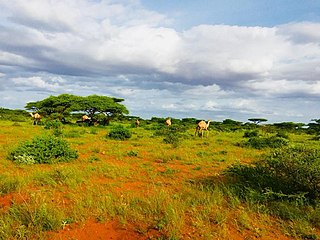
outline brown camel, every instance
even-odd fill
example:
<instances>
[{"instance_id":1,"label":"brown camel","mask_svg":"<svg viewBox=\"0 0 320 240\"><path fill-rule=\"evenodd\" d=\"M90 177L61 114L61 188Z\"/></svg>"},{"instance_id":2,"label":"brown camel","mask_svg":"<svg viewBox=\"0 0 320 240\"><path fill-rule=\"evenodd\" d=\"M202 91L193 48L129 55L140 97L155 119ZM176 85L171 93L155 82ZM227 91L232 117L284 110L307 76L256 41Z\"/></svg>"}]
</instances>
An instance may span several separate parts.
<instances>
[{"instance_id":1,"label":"brown camel","mask_svg":"<svg viewBox=\"0 0 320 240\"><path fill-rule=\"evenodd\" d=\"M171 124L171 118L167 118L169 119L166 119L165 123L168 127L171 126L172 122Z\"/></svg>"},{"instance_id":2,"label":"brown camel","mask_svg":"<svg viewBox=\"0 0 320 240\"><path fill-rule=\"evenodd\" d=\"M41 115L38 113L32 114L34 113L30 113L30 114L34 121L33 120L33 125L38 125L38 124L41 120Z\"/></svg>"},{"instance_id":3,"label":"brown camel","mask_svg":"<svg viewBox=\"0 0 320 240\"><path fill-rule=\"evenodd\" d=\"M207 133L207 137L209 136L209 132L208 128L210 124L211 120L208 120L207 124L204 120L200 121L197 125L195 133L195 137L198 133L199 136L201 132L201 137L205 136L204 135L204 131L208 132Z\"/></svg>"}]
</instances>

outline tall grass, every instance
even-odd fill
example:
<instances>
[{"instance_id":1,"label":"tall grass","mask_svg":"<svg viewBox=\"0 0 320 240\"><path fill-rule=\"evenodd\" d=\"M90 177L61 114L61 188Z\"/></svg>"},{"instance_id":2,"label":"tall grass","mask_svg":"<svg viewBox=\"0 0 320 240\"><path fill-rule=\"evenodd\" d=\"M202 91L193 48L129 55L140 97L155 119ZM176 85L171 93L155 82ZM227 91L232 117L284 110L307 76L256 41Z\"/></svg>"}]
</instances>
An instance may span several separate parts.
<instances>
[{"instance_id":1,"label":"tall grass","mask_svg":"<svg viewBox=\"0 0 320 240\"><path fill-rule=\"evenodd\" d=\"M43 233L46 231L62 229L65 218L64 210L51 203L51 201L42 195L42 193L31 194L21 203L13 202L12 206L5 212L0 215L0 239L43 239L44 237Z\"/></svg>"}]
</instances>

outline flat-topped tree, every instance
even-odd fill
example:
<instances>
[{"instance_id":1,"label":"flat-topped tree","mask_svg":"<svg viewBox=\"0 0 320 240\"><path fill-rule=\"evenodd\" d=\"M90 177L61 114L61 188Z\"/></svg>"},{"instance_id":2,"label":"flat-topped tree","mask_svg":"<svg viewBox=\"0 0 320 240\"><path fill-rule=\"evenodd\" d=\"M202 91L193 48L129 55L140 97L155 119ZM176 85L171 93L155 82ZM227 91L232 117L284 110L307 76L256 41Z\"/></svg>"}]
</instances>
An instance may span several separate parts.
<instances>
[{"instance_id":1,"label":"flat-topped tree","mask_svg":"<svg viewBox=\"0 0 320 240\"><path fill-rule=\"evenodd\" d=\"M314 123L310 123L308 124L309 128L309 131L314 133L318 135L320 135L320 119L312 119L311 121L315 122Z\"/></svg>"},{"instance_id":2,"label":"flat-topped tree","mask_svg":"<svg viewBox=\"0 0 320 240\"><path fill-rule=\"evenodd\" d=\"M255 124L260 124L258 123L269 121L267 119L261 118L249 118L251 119L247 119Z\"/></svg>"},{"instance_id":3,"label":"flat-topped tree","mask_svg":"<svg viewBox=\"0 0 320 240\"><path fill-rule=\"evenodd\" d=\"M90 95L91 96L83 97L79 98L77 102L76 102L73 110L75 111L86 112L89 117L92 121L95 121L95 114L100 113L104 114L105 115L104 124L108 123L110 120L116 116L123 114L128 114L129 112L125 106L119 103L124 101L124 99L115 98L106 96Z\"/></svg>"},{"instance_id":4,"label":"flat-topped tree","mask_svg":"<svg viewBox=\"0 0 320 240\"><path fill-rule=\"evenodd\" d=\"M26 104L25 108L34 112L40 112L42 115L56 119L60 119L61 120L68 116L73 110L74 103L77 102L77 101L79 97L74 95L68 94L62 94L58 96L50 96L40 101L34 102L30 102Z\"/></svg>"},{"instance_id":5,"label":"flat-topped tree","mask_svg":"<svg viewBox=\"0 0 320 240\"><path fill-rule=\"evenodd\" d=\"M47 116L59 116L60 119L68 115L72 112L85 112L91 120L92 122L96 120L96 114L99 113L104 114L105 118L105 122L109 122L112 117L123 114L128 114L129 112L124 105L120 104L124 99L115 98L106 96L91 95L85 97L68 94L62 94L58 96L51 96L43 100L37 102L33 102L27 103L25 108L29 110L37 111Z\"/></svg>"}]
</instances>

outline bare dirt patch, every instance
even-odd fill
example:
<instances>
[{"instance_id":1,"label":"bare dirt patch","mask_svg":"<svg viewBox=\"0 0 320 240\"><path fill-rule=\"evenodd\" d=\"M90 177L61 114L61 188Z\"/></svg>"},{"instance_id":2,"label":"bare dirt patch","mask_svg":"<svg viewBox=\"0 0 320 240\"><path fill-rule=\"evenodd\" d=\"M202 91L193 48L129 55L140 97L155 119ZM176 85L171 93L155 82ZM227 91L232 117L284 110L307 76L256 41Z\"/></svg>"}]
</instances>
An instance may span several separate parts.
<instances>
[{"instance_id":1,"label":"bare dirt patch","mask_svg":"<svg viewBox=\"0 0 320 240\"><path fill-rule=\"evenodd\" d=\"M51 232L49 236L49 240L89 240L87 239L94 240L141 240L148 239L148 237L141 235L137 232L132 224L128 224L124 225L115 220L104 223L97 222L90 220L83 224L72 224L68 225L62 230L58 232Z\"/></svg>"}]
</instances>

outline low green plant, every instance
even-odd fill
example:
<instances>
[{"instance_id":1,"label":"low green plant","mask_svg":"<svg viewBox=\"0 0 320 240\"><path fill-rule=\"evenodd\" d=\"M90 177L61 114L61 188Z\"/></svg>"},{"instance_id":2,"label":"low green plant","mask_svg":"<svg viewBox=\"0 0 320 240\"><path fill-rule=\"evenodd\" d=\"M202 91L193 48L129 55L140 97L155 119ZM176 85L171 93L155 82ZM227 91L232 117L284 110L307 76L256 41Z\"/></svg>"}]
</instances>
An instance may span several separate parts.
<instances>
[{"instance_id":1,"label":"low green plant","mask_svg":"<svg viewBox=\"0 0 320 240\"><path fill-rule=\"evenodd\" d=\"M0 175L0 196L3 195L8 194L8 193L16 191L21 186L21 182L19 178L15 177L11 177L3 175Z\"/></svg>"},{"instance_id":2,"label":"low green plant","mask_svg":"<svg viewBox=\"0 0 320 240\"><path fill-rule=\"evenodd\" d=\"M255 162L251 165L237 164L227 169L227 172L238 179L242 186L252 188L258 190L266 196L270 199L295 199L295 200L303 198L314 201L320 198L320 150L316 148L308 148L304 146L295 146L293 147L279 148L263 156L261 160Z\"/></svg>"},{"instance_id":3,"label":"low green plant","mask_svg":"<svg viewBox=\"0 0 320 240\"><path fill-rule=\"evenodd\" d=\"M164 143L168 144L172 144L175 148L176 147L180 144L180 139L178 135L173 132L170 132L166 134L163 140L164 142Z\"/></svg>"},{"instance_id":4,"label":"low green plant","mask_svg":"<svg viewBox=\"0 0 320 240\"><path fill-rule=\"evenodd\" d=\"M246 130L243 136L245 138L258 137L259 135L259 131L257 130L248 130L247 132Z\"/></svg>"},{"instance_id":5,"label":"low green plant","mask_svg":"<svg viewBox=\"0 0 320 240\"><path fill-rule=\"evenodd\" d=\"M138 152L133 150L131 150L127 152L127 156L134 157L138 156Z\"/></svg>"},{"instance_id":6,"label":"low green plant","mask_svg":"<svg viewBox=\"0 0 320 240\"><path fill-rule=\"evenodd\" d=\"M285 131L279 131L278 133L277 131L276 137L284 138L285 139L289 139L289 136L287 132Z\"/></svg>"},{"instance_id":7,"label":"low green plant","mask_svg":"<svg viewBox=\"0 0 320 240\"><path fill-rule=\"evenodd\" d=\"M91 157L90 155L89 162L92 163L93 162L100 161L100 158L98 156L92 155Z\"/></svg>"},{"instance_id":8,"label":"low green plant","mask_svg":"<svg viewBox=\"0 0 320 240\"><path fill-rule=\"evenodd\" d=\"M42 136L38 136L32 139L32 141L27 141L20 143L18 147L17 147L9 154L8 158L13 161L17 163L26 163L30 164L35 163L46 163L67 162L78 157L78 155L76 151L70 148L68 143L64 140L51 135L46 135Z\"/></svg>"},{"instance_id":9,"label":"low green plant","mask_svg":"<svg viewBox=\"0 0 320 240\"><path fill-rule=\"evenodd\" d=\"M285 146L287 146L289 142L289 140L284 138L275 136L270 136L272 137L250 137L247 142L243 142L243 143L239 145L250 147L257 149L268 148L277 148Z\"/></svg>"},{"instance_id":10,"label":"low green plant","mask_svg":"<svg viewBox=\"0 0 320 240\"><path fill-rule=\"evenodd\" d=\"M57 230L62 228L62 224L64 219L64 215L62 209L60 209L55 206L42 197L37 195L38 196L31 196L31 200L23 202L19 204L15 203L11 206L8 213L15 223L13 227L19 226L18 228L24 227L34 233L37 232L39 233L43 231L53 230ZM33 236L23 236L28 238Z\"/></svg>"},{"instance_id":11,"label":"low green plant","mask_svg":"<svg viewBox=\"0 0 320 240\"><path fill-rule=\"evenodd\" d=\"M59 121L55 120L48 120L50 121L46 121L44 127L46 129L57 129L61 127L62 125L63 124Z\"/></svg>"},{"instance_id":12,"label":"low green plant","mask_svg":"<svg viewBox=\"0 0 320 240\"><path fill-rule=\"evenodd\" d=\"M123 140L131 138L132 135L129 129L124 127L121 125L117 125L112 127L108 135L108 137L114 139L119 140Z\"/></svg>"},{"instance_id":13,"label":"low green plant","mask_svg":"<svg viewBox=\"0 0 320 240\"><path fill-rule=\"evenodd\" d=\"M84 180L87 176L83 169L71 168L61 168L57 167L57 168L50 171L42 172L37 173L34 178L35 182L36 182L41 186L49 185L50 186L64 185L69 187L71 188L75 187L84 182Z\"/></svg>"}]
</instances>

